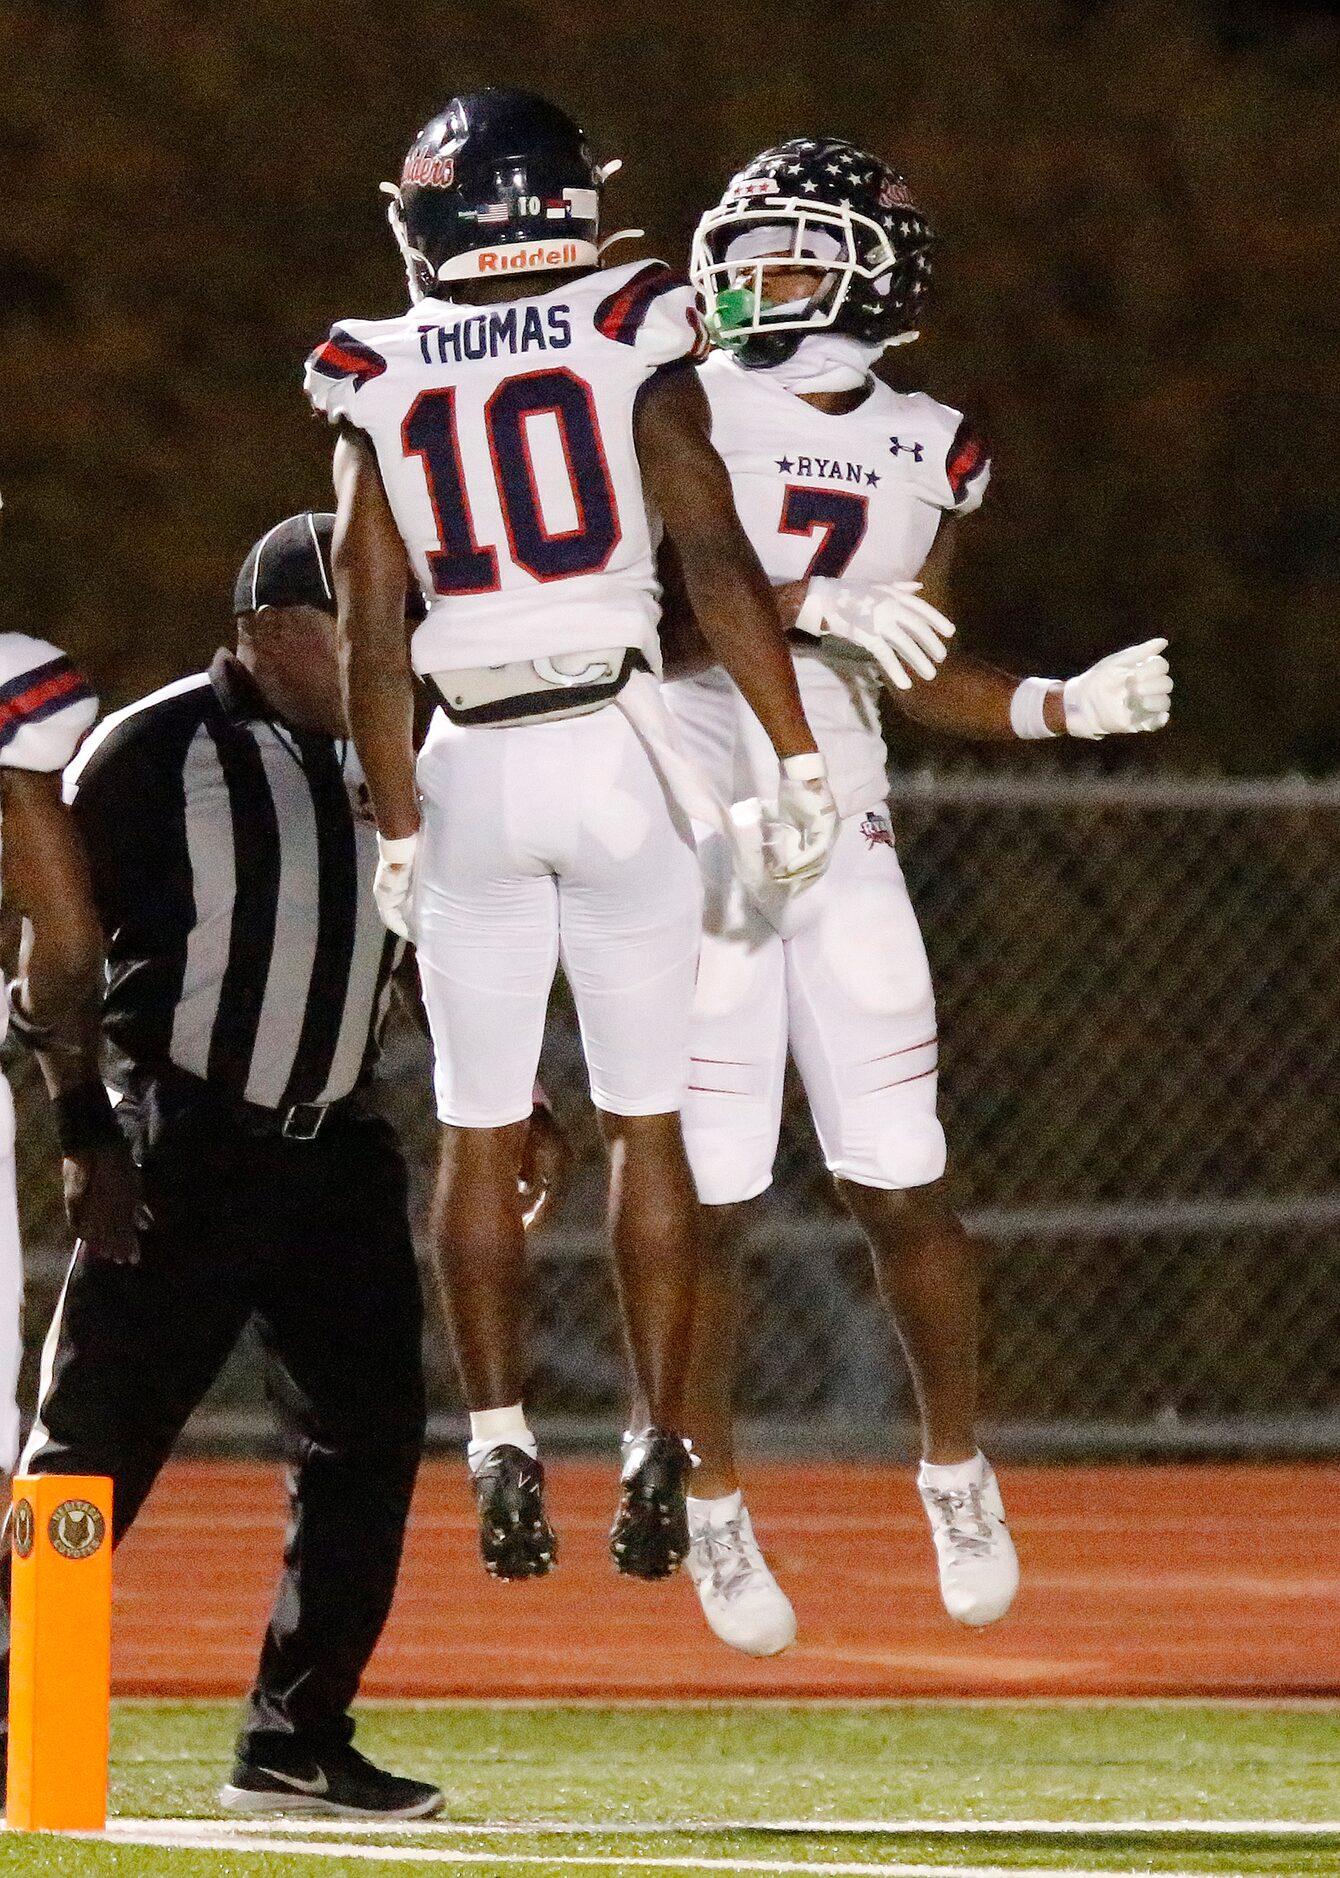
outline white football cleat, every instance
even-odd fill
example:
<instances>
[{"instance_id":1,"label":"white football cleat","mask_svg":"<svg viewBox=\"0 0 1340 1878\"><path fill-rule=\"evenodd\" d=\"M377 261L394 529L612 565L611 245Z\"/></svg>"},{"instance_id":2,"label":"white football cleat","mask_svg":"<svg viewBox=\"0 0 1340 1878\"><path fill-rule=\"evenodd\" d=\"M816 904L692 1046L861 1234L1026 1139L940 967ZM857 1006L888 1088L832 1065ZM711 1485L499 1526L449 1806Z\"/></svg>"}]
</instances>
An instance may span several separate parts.
<instances>
[{"instance_id":1,"label":"white football cleat","mask_svg":"<svg viewBox=\"0 0 1340 1878\"><path fill-rule=\"evenodd\" d=\"M748 1510L742 1504L739 1513L723 1521L696 1519L690 1506L690 1548L684 1565L696 1588L708 1625L719 1639L735 1649L754 1656L778 1655L795 1641L797 1629L793 1607L767 1565L756 1540Z\"/></svg>"},{"instance_id":2,"label":"white football cleat","mask_svg":"<svg viewBox=\"0 0 1340 1878\"><path fill-rule=\"evenodd\" d=\"M984 1456L978 1456L979 1476L962 1488L939 1489L918 1478L918 1489L930 1524L938 1560L941 1596L947 1613L958 1622L971 1627L982 1627L998 1621L1010 1610L1019 1586L1018 1558L1007 1525L997 1478Z\"/></svg>"}]
</instances>

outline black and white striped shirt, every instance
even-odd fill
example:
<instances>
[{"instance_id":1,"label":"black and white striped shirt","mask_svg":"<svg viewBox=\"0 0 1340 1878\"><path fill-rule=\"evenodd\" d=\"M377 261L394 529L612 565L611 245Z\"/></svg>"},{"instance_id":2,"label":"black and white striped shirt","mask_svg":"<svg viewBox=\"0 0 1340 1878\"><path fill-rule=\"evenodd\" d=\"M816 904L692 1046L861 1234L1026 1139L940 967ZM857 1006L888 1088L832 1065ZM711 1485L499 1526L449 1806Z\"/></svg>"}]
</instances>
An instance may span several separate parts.
<instances>
[{"instance_id":1,"label":"black and white striped shirt","mask_svg":"<svg viewBox=\"0 0 1340 1878\"><path fill-rule=\"evenodd\" d=\"M220 652L208 672L177 682L107 719L83 747L65 782L89 849L95 895L107 939L109 982L105 1020L114 1080L171 1063L248 1102L275 1109L338 1100L354 1088L374 1058L399 947L380 922L370 889L376 862L375 822L352 744L287 725L270 709L251 675L231 654Z\"/></svg>"}]
</instances>

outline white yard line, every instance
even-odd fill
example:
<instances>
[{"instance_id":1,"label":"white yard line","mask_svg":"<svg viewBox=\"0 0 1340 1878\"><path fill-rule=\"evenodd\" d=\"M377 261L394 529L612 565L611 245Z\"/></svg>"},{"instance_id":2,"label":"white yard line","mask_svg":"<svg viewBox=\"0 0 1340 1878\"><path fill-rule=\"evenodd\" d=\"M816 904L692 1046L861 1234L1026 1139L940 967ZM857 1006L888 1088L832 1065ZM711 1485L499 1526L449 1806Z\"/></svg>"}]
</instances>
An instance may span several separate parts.
<instances>
[{"instance_id":1,"label":"white yard line","mask_svg":"<svg viewBox=\"0 0 1340 1878\"><path fill-rule=\"evenodd\" d=\"M945 1878L948 1872L960 1878L1115 1878L1111 1871L1045 1867L949 1866L938 1864L767 1860L683 1855L672 1856L517 1853L449 1847L376 1846L349 1841L323 1842L262 1836L241 1840L237 1834L209 1836L161 1828L134 1835L115 1834L116 1842L148 1848L259 1852L352 1860L449 1865L597 1868L609 1870L709 1871L726 1873L803 1874L810 1878ZM1149 1870L1144 1878L1183 1878L1183 1874ZM66 1838L107 1841L105 1835L71 1833ZM1221 1878L1244 1878L1243 1874L1221 1874Z\"/></svg>"},{"instance_id":2,"label":"white yard line","mask_svg":"<svg viewBox=\"0 0 1340 1878\"><path fill-rule=\"evenodd\" d=\"M458 1837L590 1837L719 1836L741 1832L822 1838L826 1835L904 1837L1040 1836L1073 1837L1184 1836L1229 1837L1340 1837L1340 1820L1311 1822L1295 1820L1153 1819L1101 1821L1020 1819L999 1820L871 1819L840 1820L730 1819L576 1821L546 1820L523 1823L459 1823L446 1820L379 1821L329 1818L273 1817L252 1819L120 1818L108 1821L108 1837L134 1837L142 1833L164 1831L184 1836L230 1834L245 1837L258 1833L309 1835L448 1835Z\"/></svg>"}]
</instances>

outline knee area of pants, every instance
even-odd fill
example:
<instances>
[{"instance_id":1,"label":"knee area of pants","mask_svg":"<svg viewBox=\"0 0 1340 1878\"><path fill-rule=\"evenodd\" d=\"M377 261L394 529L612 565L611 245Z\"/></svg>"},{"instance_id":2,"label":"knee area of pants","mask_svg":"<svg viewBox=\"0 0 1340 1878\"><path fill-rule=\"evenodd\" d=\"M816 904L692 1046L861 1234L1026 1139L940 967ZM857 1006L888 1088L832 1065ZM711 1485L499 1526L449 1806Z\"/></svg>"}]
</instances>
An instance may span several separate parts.
<instances>
[{"instance_id":1,"label":"knee area of pants","mask_svg":"<svg viewBox=\"0 0 1340 1878\"><path fill-rule=\"evenodd\" d=\"M947 1146L943 1128L937 1119L932 1117L886 1129L873 1144L869 1153L845 1159L833 1170L839 1177L886 1189L897 1190L921 1188L939 1180L947 1168Z\"/></svg>"},{"instance_id":2,"label":"knee area of pants","mask_svg":"<svg viewBox=\"0 0 1340 1878\"><path fill-rule=\"evenodd\" d=\"M741 1152L740 1144L723 1138L722 1132L685 1130L685 1141L697 1196L704 1206L731 1206L752 1198L764 1191L771 1182L775 1142L761 1143L756 1156Z\"/></svg>"}]
</instances>

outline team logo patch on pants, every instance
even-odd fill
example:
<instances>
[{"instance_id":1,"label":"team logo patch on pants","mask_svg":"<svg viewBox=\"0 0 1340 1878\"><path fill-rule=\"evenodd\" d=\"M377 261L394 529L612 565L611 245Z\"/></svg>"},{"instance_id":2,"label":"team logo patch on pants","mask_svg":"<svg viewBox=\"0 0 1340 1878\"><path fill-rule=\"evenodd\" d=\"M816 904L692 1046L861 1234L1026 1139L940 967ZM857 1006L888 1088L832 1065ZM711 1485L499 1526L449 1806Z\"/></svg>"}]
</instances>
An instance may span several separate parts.
<instances>
[{"instance_id":1,"label":"team logo patch on pants","mask_svg":"<svg viewBox=\"0 0 1340 1878\"><path fill-rule=\"evenodd\" d=\"M890 820L886 810L870 810L864 816L860 825L861 831L865 838L869 849L881 845L893 849L895 844Z\"/></svg>"}]
</instances>

